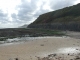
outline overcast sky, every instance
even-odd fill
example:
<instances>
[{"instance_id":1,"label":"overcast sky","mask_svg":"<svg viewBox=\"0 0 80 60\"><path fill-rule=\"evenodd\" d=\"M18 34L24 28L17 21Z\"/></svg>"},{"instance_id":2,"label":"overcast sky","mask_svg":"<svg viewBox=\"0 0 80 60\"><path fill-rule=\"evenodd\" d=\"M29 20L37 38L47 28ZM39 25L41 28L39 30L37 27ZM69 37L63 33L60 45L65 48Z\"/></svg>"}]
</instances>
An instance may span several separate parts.
<instances>
[{"instance_id":1,"label":"overcast sky","mask_svg":"<svg viewBox=\"0 0 80 60\"><path fill-rule=\"evenodd\" d=\"M80 0L0 0L0 28L12 28L20 26L26 24L28 24L34 21L39 15L47 12L52 11L63 8L69 6L76 5L74 4L80 3Z\"/></svg>"}]
</instances>

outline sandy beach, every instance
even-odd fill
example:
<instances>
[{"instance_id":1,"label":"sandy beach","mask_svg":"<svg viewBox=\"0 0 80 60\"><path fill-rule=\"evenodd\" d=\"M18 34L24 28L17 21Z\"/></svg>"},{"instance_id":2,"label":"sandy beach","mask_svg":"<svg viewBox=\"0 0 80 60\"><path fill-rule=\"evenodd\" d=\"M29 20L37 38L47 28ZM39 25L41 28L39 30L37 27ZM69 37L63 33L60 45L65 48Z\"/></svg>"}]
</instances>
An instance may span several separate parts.
<instances>
[{"instance_id":1,"label":"sandy beach","mask_svg":"<svg viewBox=\"0 0 80 60\"><path fill-rule=\"evenodd\" d=\"M64 60L67 60L74 59L76 55L77 56L80 52L80 39L78 39L67 37L55 37L51 36L53 37L47 37L39 39L32 40L28 41L18 44L14 44L8 45L0 46L0 60L17 60L14 58L18 58L18 60L42 60L40 59L44 58L44 60L47 60L45 58L49 57L50 58L48 55L52 55L51 54L57 57L53 57L52 60L59 60L59 57Z\"/></svg>"}]
</instances>

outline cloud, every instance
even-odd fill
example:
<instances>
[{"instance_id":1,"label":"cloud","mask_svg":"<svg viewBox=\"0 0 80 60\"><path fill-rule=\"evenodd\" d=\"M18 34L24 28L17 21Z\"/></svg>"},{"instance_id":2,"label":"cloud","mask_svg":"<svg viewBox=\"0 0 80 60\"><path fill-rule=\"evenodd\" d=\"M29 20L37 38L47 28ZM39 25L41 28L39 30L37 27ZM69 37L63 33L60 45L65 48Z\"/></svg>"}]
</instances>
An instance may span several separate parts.
<instances>
[{"instance_id":1,"label":"cloud","mask_svg":"<svg viewBox=\"0 0 80 60\"><path fill-rule=\"evenodd\" d=\"M14 13L10 15L12 16L11 17L14 19L14 18L17 19L17 15Z\"/></svg>"},{"instance_id":2,"label":"cloud","mask_svg":"<svg viewBox=\"0 0 80 60\"><path fill-rule=\"evenodd\" d=\"M78 0L53 0L49 3L51 4L51 8L55 10L60 9L66 7L71 6Z\"/></svg>"},{"instance_id":3,"label":"cloud","mask_svg":"<svg viewBox=\"0 0 80 60\"><path fill-rule=\"evenodd\" d=\"M26 1L28 0L21 0L21 5L20 5L17 7L18 11L18 12L17 16L14 12L11 16L13 20L14 19L15 21L15 19L20 22L20 21L25 23L29 21L33 18L33 13L37 7L36 6L36 2L35 2L32 0L31 1L31 2Z\"/></svg>"},{"instance_id":4,"label":"cloud","mask_svg":"<svg viewBox=\"0 0 80 60\"><path fill-rule=\"evenodd\" d=\"M11 13L11 15L8 13L4 13L1 9L0 12L0 26L7 27L17 27L22 25L31 23L32 22L40 15L47 12L52 11L63 8L69 6L73 5L77 0L21 0L20 4L16 6L16 11L18 12L15 12Z\"/></svg>"},{"instance_id":5,"label":"cloud","mask_svg":"<svg viewBox=\"0 0 80 60\"><path fill-rule=\"evenodd\" d=\"M0 22L0 28L15 28L23 25L20 24L18 23L13 23L9 22L5 23L4 24Z\"/></svg>"},{"instance_id":6,"label":"cloud","mask_svg":"<svg viewBox=\"0 0 80 60\"><path fill-rule=\"evenodd\" d=\"M17 27L23 25L23 23L20 24L19 21L15 20L15 19L12 21L8 20L11 19L7 16L10 15L8 13L4 13L3 10L0 10L0 28L12 28ZM15 14L12 14L12 17L15 18L16 18Z\"/></svg>"},{"instance_id":7,"label":"cloud","mask_svg":"<svg viewBox=\"0 0 80 60\"><path fill-rule=\"evenodd\" d=\"M33 22L38 16L42 14L50 11L59 9L65 7L73 5L76 0L46 0L48 1L44 0L29 0L31 1L27 0L21 0L21 5L18 6L18 14L14 16L17 16L18 21L19 20L22 22L26 23L30 23L32 21ZM17 17L12 17L12 18L16 18Z\"/></svg>"},{"instance_id":8,"label":"cloud","mask_svg":"<svg viewBox=\"0 0 80 60\"><path fill-rule=\"evenodd\" d=\"M4 11L0 10L0 22L2 23L6 23L8 18L8 14L3 12Z\"/></svg>"},{"instance_id":9,"label":"cloud","mask_svg":"<svg viewBox=\"0 0 80 60\"><path fill-rule=\"evenodd\" d=\"M21 6L20 4L17 8L18 12L17 16L14 12L11 16L12 18L12 19L26 23L28 23L28 24L32 21L33 21L41 14L45 13L49 11L48 9L44 9L46 2L42 0L35 0L37 1L33 0L29 0L31 1L25 0L21 0Z\"/></svg>"}]
</instances>

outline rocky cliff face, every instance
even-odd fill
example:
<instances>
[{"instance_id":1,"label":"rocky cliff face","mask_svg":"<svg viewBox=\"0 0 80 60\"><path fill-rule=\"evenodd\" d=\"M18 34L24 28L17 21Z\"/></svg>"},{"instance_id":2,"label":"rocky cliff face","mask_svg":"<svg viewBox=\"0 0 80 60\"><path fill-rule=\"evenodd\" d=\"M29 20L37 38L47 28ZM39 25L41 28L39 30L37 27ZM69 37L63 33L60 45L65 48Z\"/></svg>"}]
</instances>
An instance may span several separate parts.
<instances>
[{"instance_id":1,"label":"rocky cliff face","mask_svg":"<svg viewBox=\"0 0 80 60\"><path fill-rule=\"evenodd\" d=\"M61 9L54 11L46 13L41 15L32 23L27 27L29 28L40 28L53 29L63 30L67 30L80 31L80 4L76 4L78 5L75 5Z\"/></svg>"}]
</instances>

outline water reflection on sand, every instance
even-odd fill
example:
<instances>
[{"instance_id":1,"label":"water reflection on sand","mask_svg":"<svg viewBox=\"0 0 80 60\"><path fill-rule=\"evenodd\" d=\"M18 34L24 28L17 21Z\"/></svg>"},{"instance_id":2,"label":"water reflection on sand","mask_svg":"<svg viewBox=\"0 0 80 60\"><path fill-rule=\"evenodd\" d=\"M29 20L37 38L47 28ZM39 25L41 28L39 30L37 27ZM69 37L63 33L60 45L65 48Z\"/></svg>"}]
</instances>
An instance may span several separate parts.
<instances>
[{"instance_id":1,"label":"water reflection on sand","mask_svg":"<svg viewBox=\"0 0 80 60\"><path fill-rule=\"evenodd\" d=\"M63 53L79 53L80 52L78 48L80 48L80 47L66 47L64 48L60 48L58 52Z\"/></svg>"}]
</instances>

